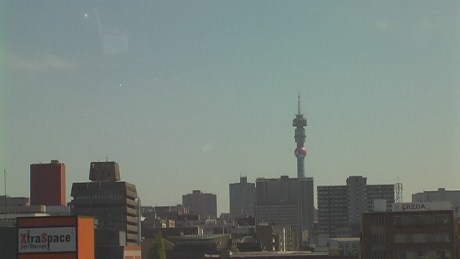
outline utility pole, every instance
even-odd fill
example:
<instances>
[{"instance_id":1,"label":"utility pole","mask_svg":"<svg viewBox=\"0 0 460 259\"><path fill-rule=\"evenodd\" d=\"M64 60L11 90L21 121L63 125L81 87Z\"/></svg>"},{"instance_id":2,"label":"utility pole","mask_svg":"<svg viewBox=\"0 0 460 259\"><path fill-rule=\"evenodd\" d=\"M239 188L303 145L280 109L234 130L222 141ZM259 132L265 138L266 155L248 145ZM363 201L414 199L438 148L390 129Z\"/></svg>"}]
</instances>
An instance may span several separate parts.
<instances>
[{"instance_id":1,"label":"utility pole","mask_svg":"<svg viewBox=\"0 0 460 259\"><path fill-rule=\"evenodd\" d=\"M6 169L4 169L4 212L3 210L4 216L4 225L6 228L7 224L7 220L6 222L7 216L7 198L6 181Z\"/></svg>"}]
</instances>

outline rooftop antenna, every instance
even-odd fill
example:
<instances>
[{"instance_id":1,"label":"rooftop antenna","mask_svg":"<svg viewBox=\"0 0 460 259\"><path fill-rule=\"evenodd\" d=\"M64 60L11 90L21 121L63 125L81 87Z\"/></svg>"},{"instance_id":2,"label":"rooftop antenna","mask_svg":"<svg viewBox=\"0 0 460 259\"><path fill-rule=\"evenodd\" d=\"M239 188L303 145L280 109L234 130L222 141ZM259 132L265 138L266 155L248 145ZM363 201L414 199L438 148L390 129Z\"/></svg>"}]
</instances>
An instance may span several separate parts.
<instances>
[{"instance_id":1,"label":"rooftop antenna","mask_svg":"<svg viewBox=\"0 0 460 259\"><path fill-rule=\"evenodd\" d=\"M399 176L397 182L395 185L395 203L402 203L403 201L403 186L401 182L400 184Z\"/></svg>"},{"instance_id":2,"label":"rooftop antenna","mask_svg":"<svg viewBox=\"0 0 460 259\"><path fill-rule=\"evenodd\" d=\"M301 114L301 103L300 92L298 95L298 114Z\"/></svg>"}]
</instances>

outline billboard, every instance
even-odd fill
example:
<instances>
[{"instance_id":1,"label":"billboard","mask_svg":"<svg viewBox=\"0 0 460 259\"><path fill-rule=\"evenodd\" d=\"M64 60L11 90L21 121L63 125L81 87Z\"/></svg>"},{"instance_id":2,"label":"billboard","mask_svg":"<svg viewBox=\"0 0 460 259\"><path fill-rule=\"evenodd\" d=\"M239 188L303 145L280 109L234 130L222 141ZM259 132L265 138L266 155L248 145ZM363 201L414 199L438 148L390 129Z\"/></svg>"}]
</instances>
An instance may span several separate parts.
<instances>
[{"instance_id":1,"label":"billboard","mask_svg":"<svg viewBox=\"0 0 460 259\"><path fill-rule=\"evenodd\" d=\"M453 210L453 207L451 202L445 201L440 201L436 202L424 202L402 203L396 203L392 205L392 210L396 212L409 211L423 211L444 210Z\"/></svg>"},{"instance_id":2,"label":"billboard","mask_svg":"<svg viewBox=\"0 0 460 259\"><path fill-rule=\"evenodd\" d=\"M65 252L76 252L76 227L48 227L46 228L18 228L18 253L42 253Z\"/></svg>"}]
</instances>

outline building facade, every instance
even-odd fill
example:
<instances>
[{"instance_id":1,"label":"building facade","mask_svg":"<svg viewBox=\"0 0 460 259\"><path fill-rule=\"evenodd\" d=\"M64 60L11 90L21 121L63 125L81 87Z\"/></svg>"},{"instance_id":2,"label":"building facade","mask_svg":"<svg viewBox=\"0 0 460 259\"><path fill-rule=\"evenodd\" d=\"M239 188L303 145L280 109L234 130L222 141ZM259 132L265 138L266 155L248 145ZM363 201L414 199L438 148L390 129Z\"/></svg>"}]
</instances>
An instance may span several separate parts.
<instances>
[{"instance_id":1,"label":"building facade","mask_svg":"<svg viewBox=\"0 0 460 259\"><path fill-rule=\"evenodd\" d=\"M438 190L436 191L426 191L419 193L413 194L412 197L412 202L434 202L447 201L451 202L454 207L454 217L460 217L460 210L459 212L460 204L460 191L458 190L447 190L444 188L438 188Z\"/></svg>"},{"instance_id":2,"label":"building facade","mask_svg":"<svg viewBox=\"0 0 460 259\"><path fill-rule=\"evenodd\" d=\"M453 220L453 210L410 209L403 211L371 212L363 214L362 223L362 233L361 248L362 258L377 259L395 259L428 258L456 258L455 251L454 218ZM409 209L418 207L409 205Z\"/></svg>"},{"instance_id":3,"label":"building facade","mask_svg":"<svg viewBox=\"0 0 460 259\"><path fill-rule=\"evenodd\" d=\"M187 210L189 214L199 215L201 219L217 218L217 198L215 194L208 193L204 193L199 190L193 190L192 194L186 194L182 196L183 207Z\"/></svg>"},{"instance_id":4,"label":"building facade","mask_svg":"<svg viewBox=\"0 0 460 259\"><path fill-rule=\"evenodd\" d=\"M80 215L91 216L95 218L97 223L96 230L96 258L120 258L126 250L130 250L140 244L140 206L135 185L120 180L119 164L115 162L92 162L90 166L90 182L73 183L72 188L71 195L73 199L69 204L71 208L71 212L76 215Z\"/></svg>"},{"instance_id":5,"label":"building facade","mask_svg":"<svg viewBox=\"0 0 460 259\"><path fill-rule=\"evenodd\" d=\"M361 217L362 213L374 210L374 202L377 200L385 200L387 209L389 209L394 202L395 196L393 184L375 185L367 185L367 178L360 176L352 176L347 178L346 185L340 186L317 186L318 204L318 234L326 234L329 238L344 237L356 237L360 235Z\"/></svg>"},{"instance_id":6,"label":"building facade","mask_svg":"<svg viewBox=\"0 0 460 259\"><path fill-rule=\"evenodd\" d=\"M255 211L256 225L263 224L268 224L272 226L274 230L286 238L285 242L290 250L295 250L300 248L304 243L308 241L313 225L314 215L313 178L290 178L287 176L282 176L278 179L270 179L260 178L256 180L256 198Z\"/></svg>"},{"instance_id":7,"label":"building facade","mask_svg":"<svg viewBox=\"0 0 460 259\"><path fill-rule=\"evenodd\" d=\"M349 228L348 211L348 190L347 186L317 186L317 194L318 198L317 205L318 206L317 217L319 222L318 227L318 232L322 234L328 234L329 237L340 237L343 235L339 234L343 228Z\"/></svg>"},{"instance_id":8,"label":"building facade","mask_svg":"<svg viewBox=\"0 0 460 259\"><path fill-rule=\"evenodd\" d=\"M395 186L397 185L389 184L384 184L382 185L366 185L366 210L369 211L375 211L374 205L376 200L385 200L386 202L386 210L390 210L393 203L396 202L395 197Z\"/></svg>"},{"instance_id":9,"label":"building facade","mask_svg":"<svg viewBox=\"0 0 460 259\"><path fill-rule=\"evenodd\" d=\"M230 209L230 217L233 219L244 217L254 217L254 206L256 199L256 190L255 183L247 183L247 177L240 177L240 183L232 183L229 185Z\"/></svg>"},{"instance_id":10,"label":"building facade","mask_svg":"<svg viewBox=\"0 0 460 259\"><path fill-rule=\"evenodd\" d=\"M52 160L51 163L43 164L30 164L30 204L33 205L62 206L66 206L65 165L56 160Z\"/></svg>"}]
</instances>

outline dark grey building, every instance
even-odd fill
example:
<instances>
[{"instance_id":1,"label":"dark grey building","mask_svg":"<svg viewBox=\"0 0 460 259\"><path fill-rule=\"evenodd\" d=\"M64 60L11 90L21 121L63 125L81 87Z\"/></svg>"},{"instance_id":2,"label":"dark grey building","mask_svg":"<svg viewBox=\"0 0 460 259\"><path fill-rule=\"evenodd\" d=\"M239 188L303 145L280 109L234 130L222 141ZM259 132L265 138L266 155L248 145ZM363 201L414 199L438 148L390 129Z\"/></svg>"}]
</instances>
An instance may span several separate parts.
<instances>
[{"instance_id":1,"label":"dark grey building","mask_svg":"<svg viewBox=\"0 0 460 259\"><path fill-rule=\"evenodd\" d=\"M297 250L304 242L308 241L312 228L314 217L314 209L313 178L290 178L287 176L281 176L281 178L275 179L270 179L260 178L256 180L256 199L255 212L256 224L267 224L272 225L274 230L285 237L285 242L288 250Z\"/></svg>"},{"instance_id":2,"label":"dark grey building","mask_svg":"<svg viewBox=\"0 0 460 259\"><path fill-rule=\"evenodd\" d=\"M240 177L240 183L232 183L229 185L230 209L230 216L232 219L250 217L254 217L254 206L256 199L256 190L255 183L247 183L247 177Z\"/></svg>"},{"instance_id":3,"label":"dark grey building","mask_svg":"<svg viewBox=\"0 0 460 259\"><path fill-rule=\"evenodd\" d=\"M318 202L317 204L318 208L317 217L319 221L318 229L318 233L327 234L331 237L342 236L335 233L341 232L341 228L348 228L349 224L348 215L348 190L347 186L317 186L317 192Z\"/></svg>"},{"instance_id":4,"label":"dark grey building","mask_svg":"<svg viewBox=\"0 0 460 259\"><path fill-rule=\"evenodd\" d=\"M347 185L337 186L317 186L318 204L318 234L327 234L330 238L337 237L342 237L359 236L362 217L363 212L370 212L374 210L374 200L385 200L387 209L391 209L391 205L395 200L395 188L394 184L373 185L367 185L367 178L360 176L349 176L346 181Z\"/></svg>"},{"instance_id":5,"label":"dark grey building","mask_svg":"<svg viewBox=\"0 0 460 259\"><path fill-rule=\"evenodd\" d=\"M207 193L203 193L199 190L193 190L192 194L187 194L182 196L183 207L187 210L189 214L199 215L201 219L217 218L217 198L215 194Z\"/></svg>"},{"instance_id":6,"label":"dark grey building","mask_svg":"<svg viewBox=\"0 0 460 259\"><path fill-rule=\"evenodd\" d=\"M118 258L118 254L123 251L123 246L136 246L140 244L139 229L139 200L137 194L135 185L127 182L120 181L120 174L118 162L92 162L90 166L90 171L89 178L92 182L73 183L72 188L71 195L73 199L70 203L72 214L78 215L93 216L96 220L96 257L99 258L110 258Z\"/></svg>"}]
</instances>

